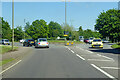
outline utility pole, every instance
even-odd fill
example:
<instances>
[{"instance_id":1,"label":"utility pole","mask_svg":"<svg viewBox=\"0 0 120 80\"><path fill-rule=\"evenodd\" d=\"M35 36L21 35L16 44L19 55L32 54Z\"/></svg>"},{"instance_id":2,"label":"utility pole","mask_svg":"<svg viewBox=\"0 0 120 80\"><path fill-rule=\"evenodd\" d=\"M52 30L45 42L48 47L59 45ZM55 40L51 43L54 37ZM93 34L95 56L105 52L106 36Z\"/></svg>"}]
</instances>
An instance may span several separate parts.
<instances>
[{"instance_id":1,"label":"utility pole","mask_svg":"<svg viewBox=\"0 0 120 80\"><path fill-rule=\"evenodd\" d=\"M12 50L14 50L14 0L12 0Z\"/></svg>"},{"instance_id":2,"label":"utility pole","mask_svg":"<svg viewBox=\"0 0 120 80\"><path fill-rule=\"evenodd\" d=\"M118 3L118 10L120 10L120 0Z\"/></svg>"},{"instance_id":3,"label":"utility pole","mask_svg":"<svg viewBox=\"0 0 120 80\"><path fill-rule=\"evenodd\" d=\"M66 24L66 20L67 22L66 17L66 11L67 5L66 0L65 1L65 26Z\"/></svg>"}]
</instances>

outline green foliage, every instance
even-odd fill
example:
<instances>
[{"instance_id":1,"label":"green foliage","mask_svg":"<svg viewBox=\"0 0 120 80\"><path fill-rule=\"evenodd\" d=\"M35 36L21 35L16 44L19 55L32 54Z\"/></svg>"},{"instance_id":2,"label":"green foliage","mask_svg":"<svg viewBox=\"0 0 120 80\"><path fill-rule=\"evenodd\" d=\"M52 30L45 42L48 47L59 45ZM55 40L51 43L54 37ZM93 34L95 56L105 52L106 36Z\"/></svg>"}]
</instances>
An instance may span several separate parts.
<instances>
[{"instance_id":1,"label":"green foliage","mask_svg":"<svg viewBox=\"0 0 120 80\"><path fill-rule=\"evenodd\" d=\"M103 38L108 37L113 41L114 39L120 41L120 10L111 9L105 12L100 12L102 13L98 16L98 20L97 18L96 21L95 29L99 31L103 37Z\"/></svg>"},{"instance_id":2,"label":"green foliage","mask_svg":"<svg viewBox=\"0 0 120 80\"><path fill-rule=\"evenodd\" d=\"M10 26L7 21L4 21L2 17L1 20L0 25L2 25L2 38L5 39L9 39L11 42L11 39L12 35Z\"/></svg>"},{"instance_id":3,"label":"green foliage","mask_svg":"<svg viewBox=\"0 0 120 80\"><path fill-rule=\"evenodd\" d=\"M92 37L99 38L101 37L101 34L99 32L93 31L89 29L85 30L82 29L82 26L80 26L79 29L78 34L79 32L79 36L84 36L84 38L88 38Z\"/></svg>"},{"instance_id":4,"label":"green foliage","mask_svg":"<svg viewBox=\"0 0 120 80\"><path fill-rule=\"evenodd\" d=\"M24 31L34 39L41 38L48 38L49 30L49 28L45 21L41 19L42 20L37 20L32 22L32 25L29 25L29 23L27 23L25 29L27 31Z\"/></svg>"},{"instance_id":5,"label":"green foliage","mask_svg":"<svg viewBox=\"0 0 120 80\"><path fill-rule=\"evenodd\" d=\"M18 41L24 38L24 33L21 26L19 26L15 28L14 31L14 37L15 41Z\"/></svg>"},{"instance_id":6,"label":"green foliage","mask_svg":"<svg viewBox=\"0 0 120 80\"><path fill-rule=\"evenodd\" d=\"M63 35L63 31L61 25L56 22L51 21L48 25L49 27L49 37L59 37L57 36L62 37Z\"/></svg>"}]
</instances>

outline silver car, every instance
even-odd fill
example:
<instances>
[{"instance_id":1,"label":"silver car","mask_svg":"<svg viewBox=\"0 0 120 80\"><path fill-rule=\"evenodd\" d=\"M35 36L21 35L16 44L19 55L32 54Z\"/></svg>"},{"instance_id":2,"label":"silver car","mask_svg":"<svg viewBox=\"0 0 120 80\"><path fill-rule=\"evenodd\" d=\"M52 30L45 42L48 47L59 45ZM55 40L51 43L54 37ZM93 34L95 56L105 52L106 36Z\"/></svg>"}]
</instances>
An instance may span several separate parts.
<instances>
[{"instance_id":1,"label":"silver car","mask_svg":"<svg viewBox=\"0 0 120 80\"><path fill-rule=\"evenodd\" d=\"M49 44L46 38L39 38L35 44L35 48L42 47L44 47L49 48Z\"/></svg>"}]
</instances>

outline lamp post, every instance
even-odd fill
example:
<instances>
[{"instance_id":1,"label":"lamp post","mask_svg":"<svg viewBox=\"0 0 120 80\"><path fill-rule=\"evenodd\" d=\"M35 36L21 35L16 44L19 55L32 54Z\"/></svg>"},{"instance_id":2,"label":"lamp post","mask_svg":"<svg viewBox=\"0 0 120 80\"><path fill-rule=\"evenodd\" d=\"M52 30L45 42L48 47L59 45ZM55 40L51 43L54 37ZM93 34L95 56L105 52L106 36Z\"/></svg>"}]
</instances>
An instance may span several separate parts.
<instances>
[{"instance_id":1,"label":"lamp post","mask_svg":"<svg viewBox=\"0 0 120 80\"><path fill-rule=\"evenodd\" d=\"M14 48L14 0L12 0L12 51Z\"/></svg>"}]
</instances>

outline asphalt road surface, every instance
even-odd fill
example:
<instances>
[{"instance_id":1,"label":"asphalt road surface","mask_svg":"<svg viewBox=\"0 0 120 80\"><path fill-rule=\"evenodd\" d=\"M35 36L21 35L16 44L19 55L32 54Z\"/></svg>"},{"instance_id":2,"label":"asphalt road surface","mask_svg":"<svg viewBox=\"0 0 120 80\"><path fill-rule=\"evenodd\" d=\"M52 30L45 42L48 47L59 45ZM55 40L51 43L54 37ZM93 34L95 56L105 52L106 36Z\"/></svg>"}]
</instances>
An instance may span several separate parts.
<instances>
[{"instance_id":1,"label":"asphalt road surface","mask_svg":"<svg viewBox=\"0 0 120 80\"><path fill-rule=\"evenodd\" d=\"M31 52L21 60L9 69L4 72L3 74L3 78L110 78L115 79L113 78L118 78L118 70L120 69L118 65L118 58L119 54L109 53L111 54L106 53L105 55L101 52L97 52L97 50L103 50L101 49L91 49L89 44L78 44L74 46L67 46L55 44L50 44L50 48L37 48L31 47L34 48L32 52ZM106 49L110 49L109 45L107 43L104 48ZM107 54L109 55L106 56L106 54Z\"/></svg>"}]
</instances>

